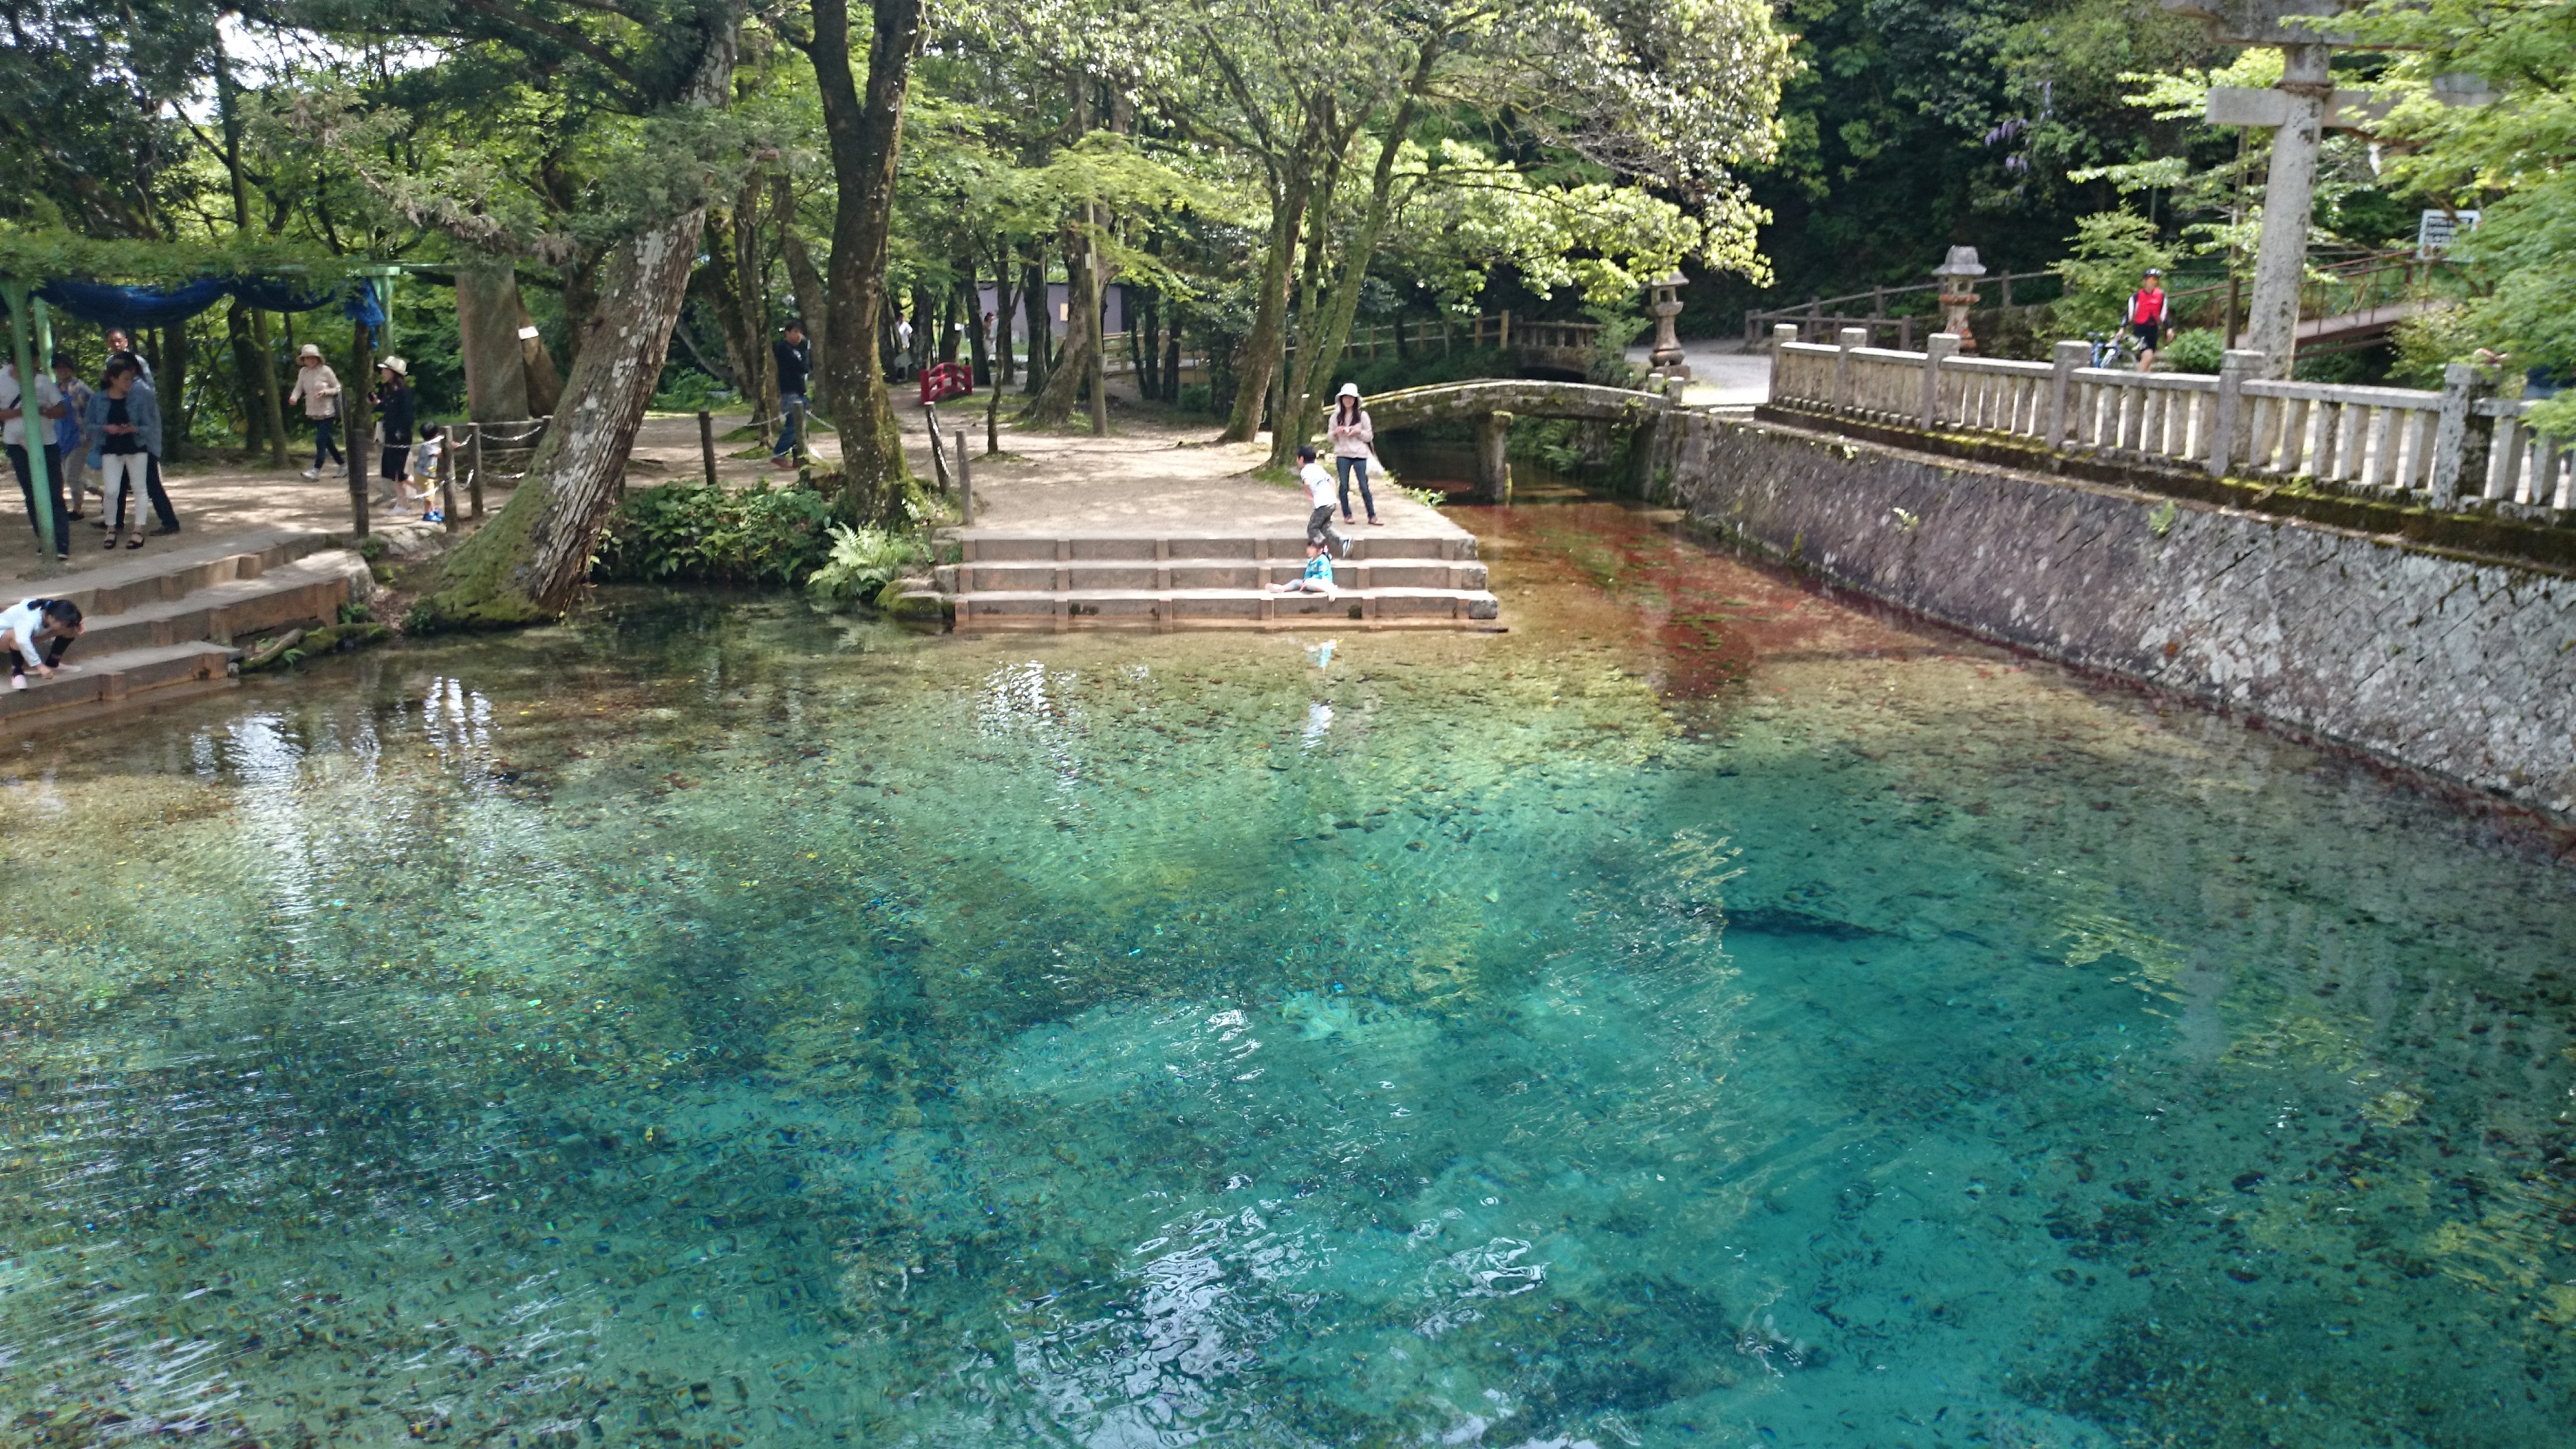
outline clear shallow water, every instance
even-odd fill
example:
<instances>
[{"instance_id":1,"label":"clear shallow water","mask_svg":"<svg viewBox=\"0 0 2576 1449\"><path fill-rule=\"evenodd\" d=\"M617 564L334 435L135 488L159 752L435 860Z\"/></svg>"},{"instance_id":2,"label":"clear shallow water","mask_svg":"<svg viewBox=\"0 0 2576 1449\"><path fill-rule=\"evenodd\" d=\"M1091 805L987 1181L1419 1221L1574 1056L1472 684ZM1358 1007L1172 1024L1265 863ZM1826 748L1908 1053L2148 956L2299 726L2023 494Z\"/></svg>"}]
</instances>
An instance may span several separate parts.
<instances>
[{"instance_id":1,"label":"clear shallow water","mask_svg":"<svg viewBox=\"0 0 2576 1449\"><path fill-rule=\"evenodd\" d=\"M912 1444L2537 1445L2566 1439L2576 1281L2570 875L2439 806L2279 741L1856 612L1592 506L1481 515L1513 634L1275 638L925 640L770 605L624 598L590 627L379 657L80 738L11 746L0 767L0 866L20 889L0 930L0 1440L81 1446L199 1428L220 1444Z\"/></svg>"}]
</instances>

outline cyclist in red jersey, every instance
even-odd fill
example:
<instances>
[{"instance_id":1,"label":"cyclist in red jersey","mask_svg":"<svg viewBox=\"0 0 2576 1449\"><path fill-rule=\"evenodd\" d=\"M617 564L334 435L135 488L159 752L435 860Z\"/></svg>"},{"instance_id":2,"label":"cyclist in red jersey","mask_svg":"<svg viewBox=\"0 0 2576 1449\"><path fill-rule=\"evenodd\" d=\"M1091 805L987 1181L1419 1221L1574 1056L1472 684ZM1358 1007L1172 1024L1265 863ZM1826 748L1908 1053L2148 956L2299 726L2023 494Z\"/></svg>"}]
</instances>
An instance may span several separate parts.
<instances>
[{"instance_id":1,"label":"cyclist in red jersey","mask_svg":"<svg viewBox=\"0 0 2576 1449\"><path fill-rule=\"evenodd\" d=\"M2124 322L2140 344L2139 372L2152 372L2157 351L2168 320L2168 305L2160 268L2147 268L2140 289L2129 299Z\"/></svg>"}]
</instances>

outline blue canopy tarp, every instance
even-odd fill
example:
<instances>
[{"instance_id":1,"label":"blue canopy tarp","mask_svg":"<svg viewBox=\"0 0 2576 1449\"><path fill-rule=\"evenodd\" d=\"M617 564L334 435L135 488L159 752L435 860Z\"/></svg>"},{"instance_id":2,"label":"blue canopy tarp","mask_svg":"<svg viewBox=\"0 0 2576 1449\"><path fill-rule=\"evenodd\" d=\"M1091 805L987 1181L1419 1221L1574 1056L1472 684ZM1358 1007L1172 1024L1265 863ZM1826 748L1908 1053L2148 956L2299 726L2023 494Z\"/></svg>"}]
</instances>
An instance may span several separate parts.
<instances>
[{"instance_id":1,"label":"blue canopy tarp","mask_svg":"<svg viewBox=\"0 0 2576 1449\"><path fill-rule=\"evenodd\" d=\"M382 325L385 316L372 282L362 280L346 288L315 288L309 283L257 276L205 277L168 290L59 279L40 286L35 294L52 307L91 324L132 329L167 325L187 320L230 296L259 309L286 312L309 311L339 303L344 315L373 329Z\"/></svg>"}]
</instances>

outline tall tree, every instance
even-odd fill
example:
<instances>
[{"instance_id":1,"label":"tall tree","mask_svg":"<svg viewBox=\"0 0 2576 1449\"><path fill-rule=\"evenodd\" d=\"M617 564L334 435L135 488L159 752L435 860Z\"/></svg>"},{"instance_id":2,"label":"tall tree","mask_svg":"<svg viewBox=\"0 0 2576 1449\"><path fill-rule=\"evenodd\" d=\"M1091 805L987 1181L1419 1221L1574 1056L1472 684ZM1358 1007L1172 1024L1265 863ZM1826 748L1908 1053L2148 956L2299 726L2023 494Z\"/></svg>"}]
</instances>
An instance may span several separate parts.
<instances>
[{"instance_id":1,"label":"tall tree","mask_svg":"<svg viewBox=\"0 0 2576 1449\"><path fill-rule=\"evenodd\" d=\"M839 432L845 506L868 518L902 518L917 504L918 487L907 466L880 359L878 339L899 143L912 63L923 41L923 0L869 0L865 80L851 69L855 43L848 0L810 0L810 32L788 36L812 63L822 105L825 135L838 190L826 284L828 295L822 397Z\"/></svg>"}]
</instances>

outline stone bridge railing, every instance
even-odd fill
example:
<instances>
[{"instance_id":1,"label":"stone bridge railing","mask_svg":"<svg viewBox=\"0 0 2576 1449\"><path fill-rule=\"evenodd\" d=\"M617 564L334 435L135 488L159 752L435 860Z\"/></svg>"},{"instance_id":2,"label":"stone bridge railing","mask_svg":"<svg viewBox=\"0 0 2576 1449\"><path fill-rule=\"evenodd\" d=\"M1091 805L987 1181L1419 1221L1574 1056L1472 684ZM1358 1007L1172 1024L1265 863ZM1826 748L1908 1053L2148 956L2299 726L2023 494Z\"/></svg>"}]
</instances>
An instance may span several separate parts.
<instances>
[{"instance_id":1,"label":"stone bridge railing","mask_svg":"<svg viewBox=\"0 0 2576 1449\"><path fill-rule=\"evenodd\" d=\"M1510 425L1517 416L1557 417L1617 423L1639 429L1640 436L1630 455L1645 469L1656 455L1653 436L1676 405L1669 395L1596 385L1517 379L1500 379L1445 384L1380 393L1363 399L1374 428L1381 434L1444 422L1467 421L1475 426L1477 496L1491 502L1509 502L1511 484L1507 448Z\"/></svg>"},{"instance_id":2,"label":"stone bridge railing","mask_svg":"<svg viewBox=\"0 0 2576 1449\"><path fill-rule=\"evenodd\" d=\"M1785 324L1775 330L1770 407L1891 428L1991 436L2106 461L2288 482L2439 510L2476 510L2529 522L2559 523L2576 504L2576 439L2536 433L2525 422L2531 403L2496 396L2493 380L2477 368L2454 363L2441 392L2262 379L2260 353L2231 351L2220 375L2138 372L2090 367L2090 344L2060 341L2050 364L1959 356L1955 336L1935 335L1924 353L1867 347L1862 329L1846 329L1840 345L1802 344Z\"/></svg>"}]
</instances>

